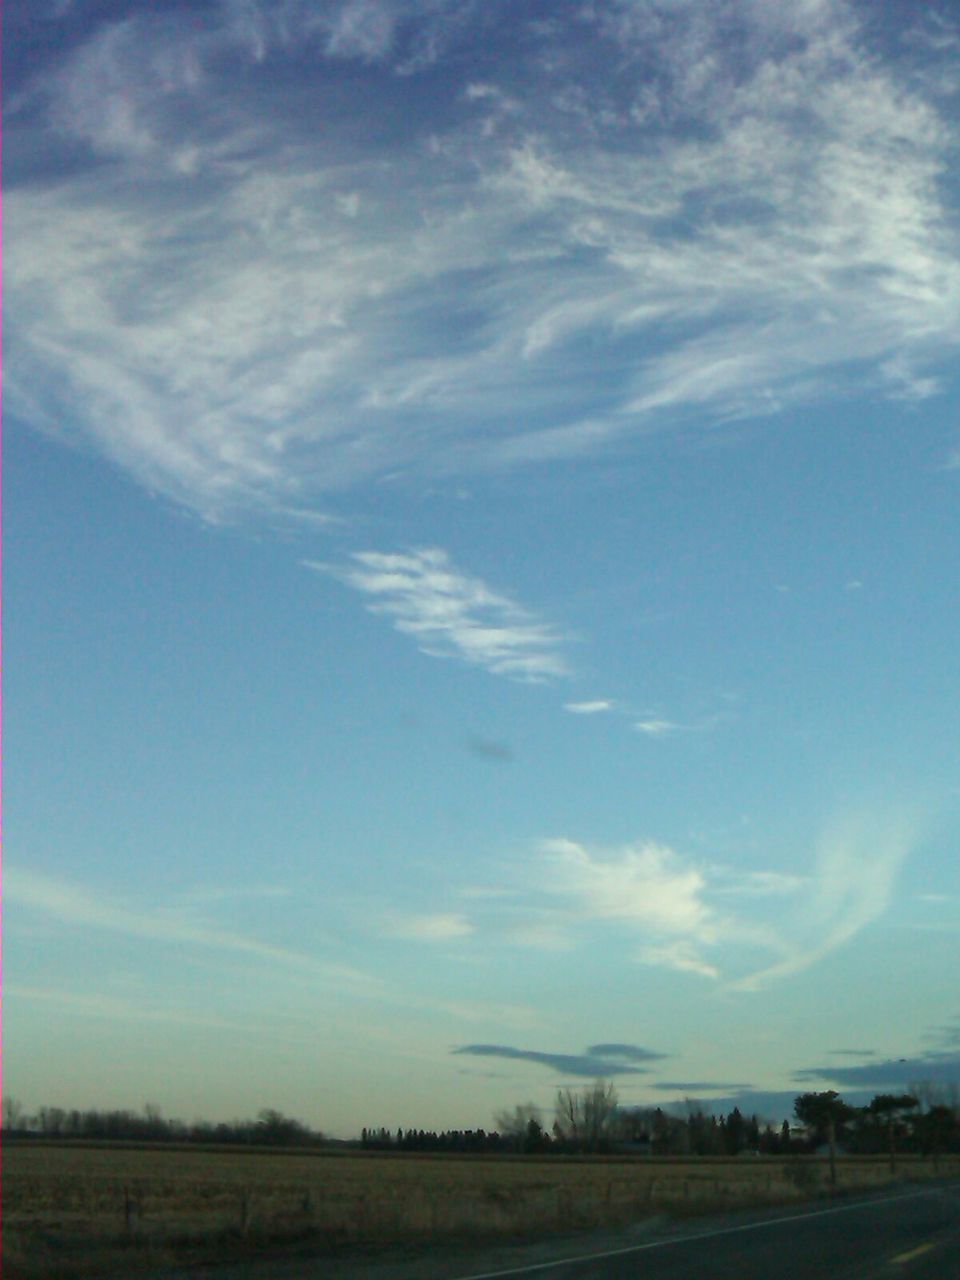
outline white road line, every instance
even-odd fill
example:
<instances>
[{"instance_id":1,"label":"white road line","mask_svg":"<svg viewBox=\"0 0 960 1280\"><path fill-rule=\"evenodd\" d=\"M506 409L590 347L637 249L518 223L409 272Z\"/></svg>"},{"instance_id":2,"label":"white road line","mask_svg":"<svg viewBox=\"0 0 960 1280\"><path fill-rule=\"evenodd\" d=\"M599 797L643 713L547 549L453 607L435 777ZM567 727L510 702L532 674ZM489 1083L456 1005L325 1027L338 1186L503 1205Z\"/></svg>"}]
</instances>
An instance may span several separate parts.
<instances>
[{"instance_id":1,"label":"white road line","mask_svg":"<svg viewBox=\"0 0 960 1280\"><path fill-rule=\"evenodd\" d=\"M916 1247L891 1259L890 1262L894 1265L903 1265L930 1251L935 1247L934 1242L927 1242Z\"/></svg>"},{"instance_id":2,"label":"white road line","mask_svg":"<svg viewBox=\"0 0 960 1280\"><path fill-rule=\"evenodd\" d=\"M499 1280L503 1277L527 1275L570 1264L594 1261L742 1232L761 1229L789 1222L805 1221L820 1217L907 1200L937 1193L941 1188L930 1188L874 1200L866 1200L800 1214L792 1214L759 1222L718 1229L693 1235L681 1236L643 1243L618 1249L562 1258L520 1267L474 1274L456 1280Z\"/></svg>"}]
</instances>

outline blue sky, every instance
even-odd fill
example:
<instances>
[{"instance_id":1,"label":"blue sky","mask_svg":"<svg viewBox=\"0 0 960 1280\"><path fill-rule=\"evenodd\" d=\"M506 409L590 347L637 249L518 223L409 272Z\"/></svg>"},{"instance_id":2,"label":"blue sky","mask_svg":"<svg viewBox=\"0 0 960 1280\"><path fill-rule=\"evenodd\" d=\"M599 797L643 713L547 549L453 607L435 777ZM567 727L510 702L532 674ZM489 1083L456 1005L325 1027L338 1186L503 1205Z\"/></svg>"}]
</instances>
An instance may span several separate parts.
<instances>
[{"instance_id":1,"label":"blue sky","mask_svg":"<svg viewBox=\"0 0 960 1280\"><path fill-rule=\"evenodd\" d=\"M23 1L6 5L6 623L5 1087L29 1105L161 1106L169 1115L230 1117L273 1105L344 1136L365 1125L477 1126L528 1097L548 1108L557 1086L610 1076L627 1103L730 1097L779 1115L773 1095L834 1086L852 1098L919 1080L960 1081L958 671L960 271L956 179L960 29L950 4L747 3L338 0L145 4Z\"/></svg>"}]
</instances>

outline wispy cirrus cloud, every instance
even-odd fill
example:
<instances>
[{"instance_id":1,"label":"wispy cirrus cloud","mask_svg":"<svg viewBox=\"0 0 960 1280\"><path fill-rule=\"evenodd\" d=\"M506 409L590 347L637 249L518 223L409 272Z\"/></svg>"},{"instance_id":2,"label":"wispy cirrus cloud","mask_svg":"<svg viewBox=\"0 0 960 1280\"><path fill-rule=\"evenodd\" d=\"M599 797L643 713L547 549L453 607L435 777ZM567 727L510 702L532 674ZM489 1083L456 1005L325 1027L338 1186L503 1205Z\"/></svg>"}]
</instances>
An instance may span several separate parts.
<instances>
[{"instance_id":1,"label":"wispy cirrus cloud","mask_svg":"<svg viewBox=\"0 0 960 1280\"><path fill-rule=\"evenodd\" d=\"M446 552L438 548L425 548L402 553L354 552L345 566L305 560L306 567L332 575L368 598L367 609L390 619L396 630L411 637L422 652L438 657L455 657L496 674L520 680L539 681L567 675L568 667L561 653L563 639L558 631L479 579L456 569Z\"/></svg>"},{"instance_id":2,"label":"wispy cirrus cloud","mask_svg":"<svg viewBox=\"0 0 960 1280\"><path fill-rule=\"evenodd\" d=\"M66 926L124 935L145 942L180 948L187 947L238 955L288 967L288 973L367 997L379 998L389 994L380 979L336 958L327 958L262 941L252 934L224 928L200 910L241 894L241 888L213 898L207 890L187 894L180 900L166 905L147 908L130 903L117 896L97 893L72 880L43 874L20 867L4 867L4 890L8 901L20 911L30 910Z\"/></svg>"},{"instance_id":3,"label":"wispy cirrus cloud","mask_svg":"<svg viewBox=\"0 0 960 1280\"><path fill-rule=\"evenodd\" d=\"M581 6L543 24L528 6L358 0L323 6L232 1L200 9L112 6L54 59L39 51L5 115L6 216L18 248L7 269L8 407L39 428L89 443L148 486L216 520L236 511L302 510L375 477L508 465L595 452L640 431L768 413L835 394L932 396L960 338L960 271L954 250L955 202L945 182L958 137L950 91L953 45L920 15L910 60L887 58L847 0L800 6L703 4ZM443 65L425 108L421 71ZM304 64L323 69L304 94Z\"/></svg>"},{"instance_id":4,"label":"wispy cirrus cloud","mask_svg":"<svg viewBox=\"0 0 960 1280\"><path fill-rule=\"evenodd\" d=\"M739 980L735 985L744 991L757 989L813 966L882 917L891 902L899 870L918 842L918 824L914 815L857 815L838 823L823 836L816 853L814 870L796 923L783 938L784 958Z\"/></svg>"},{"instance_id":5,"label":"wispy cirrus cloud","mask_svg":"<svg viewBox=\"0 0 960 1280\"><path fill-rule=\"evenodd\" d=\"M715 894L761 898L792 895L810 886L810 877L778 871L743 871L718 864L710 866L712 890Z\"/></svg>"},{"instance_id":6,"label":"wispy cirrus cloud","mask_svg":"<svg viewBox=\"0 0 960 1280\"><path fill-rule=\"evenodd\" d=\"M106 1020L130 1024L163 1024L192 1027L203 1033L233 1033L245 1038L257 1038L272 1042L308 1047L316 1043L315 1033L307 1021L273 1016L269 1013L232 1019L224 1017L212 1008L199 1009L179 1007L175 1002L140 992L136 998L112 995L102 992L16 983L6 985L6 995L23 1006L49 1006L56 1017L71 1016L84 1019Z\"/></svg>"},{"instance_id":7,"label":"wispy cirrus cloud","mask_svg":"<svg viewBox=\"0 0 960 1280\"><path fill-rule=\"evenodd\" d=\"M716 727L726 717L717 713L702 715L686 721L675 720L657 711L636 712L623 702L610 699L595 699L563 703L563 709L569 713L580 716L614 715L621 720L629 721L635 731L653 739L666 738L676 735L704 732Z\"/></svg>"},{"instance_id":8,"label":"wispy cirrus cloud","mask_svg":"<svg viewBox=\"0 0 960 1280\"><path fill-rule=\"evenodd\" d=\"M198 920L193 909L180 912L139 909L118 900L95 894L73 882L16 867L4 869L5 891L10 902L42 913L69 925L86 926L159 942L237 952L299 966L318 964L316 960L304 954L261 942L253 937Z\"/></svg>"}]
</instances>

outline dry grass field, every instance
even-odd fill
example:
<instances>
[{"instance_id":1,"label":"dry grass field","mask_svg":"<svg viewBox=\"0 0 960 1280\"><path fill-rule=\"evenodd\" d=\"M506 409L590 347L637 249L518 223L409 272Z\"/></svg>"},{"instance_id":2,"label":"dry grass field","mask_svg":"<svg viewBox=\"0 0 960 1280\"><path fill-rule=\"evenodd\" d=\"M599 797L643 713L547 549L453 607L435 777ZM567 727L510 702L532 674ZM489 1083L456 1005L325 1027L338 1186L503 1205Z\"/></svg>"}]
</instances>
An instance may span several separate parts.
<instances>
[{"instance_id":1,"label":"dry grass field","mask_svg":"<svg viewBox=\"0 0 960 1280\"><path fill-rule=\"evenodd\" d=\"M622 1224L656 1212L685 1214L809 1197L827 1189L827 1162L811 1157L761 1158L526 1157L266 1152L7 1143L3 1152L3 1271L8 1280L77 1280L102 1275L129 1275L170 1264L234 1258L296 1247L318 1253L358 1245L385 1246L405 1241L536 1237L552 1231ZM891 1179L885 1159L849 1158L837 1162L840 1189L871 1188ZM897 1176L915 1178L960 1172L960 1156L933 1161L901 1157Z\"/></svg>"}]
</instances>

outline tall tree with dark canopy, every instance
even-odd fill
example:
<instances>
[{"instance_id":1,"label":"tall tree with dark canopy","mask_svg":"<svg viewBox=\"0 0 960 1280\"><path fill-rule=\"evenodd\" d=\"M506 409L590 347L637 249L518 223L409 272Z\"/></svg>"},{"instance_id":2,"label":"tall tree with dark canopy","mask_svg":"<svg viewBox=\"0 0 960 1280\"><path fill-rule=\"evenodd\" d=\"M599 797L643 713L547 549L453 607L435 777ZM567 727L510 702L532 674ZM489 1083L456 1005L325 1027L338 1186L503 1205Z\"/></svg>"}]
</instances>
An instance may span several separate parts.
<instances>
[{"instance_id":1,"label":"tall tree with dark canopy","mask_svg":"<svg viewBox=\"0 0 960 1280\"><path fill-rule=\"evenodd\" d=\"M829 1146L830 1174L830 1184L836 1186L836 1143L838 1129L855 1113L855 1109L846 1104L834 1090L815 1093L807 1093L797 1097L794 1106L795 1115L800 1122L812 1129L821 1140L825 1136Z\"/></svg>"},{"instance_id":2,"label":"tall tree with dark canopy","mask_svg":"<svg viewBox=\"0 0 960 1280\"><path fill-rule=\"evenodd\" d=\"M896 1139L897 1121L907 1113L919 1107L918 1099L911 1094L894 1095L888 1094L877 1094L868 1106L868 1110L878 1119L885 1118L886 1123L890 1166L891 1173L896 1171Z\"/></svg>"}]
</instances>

